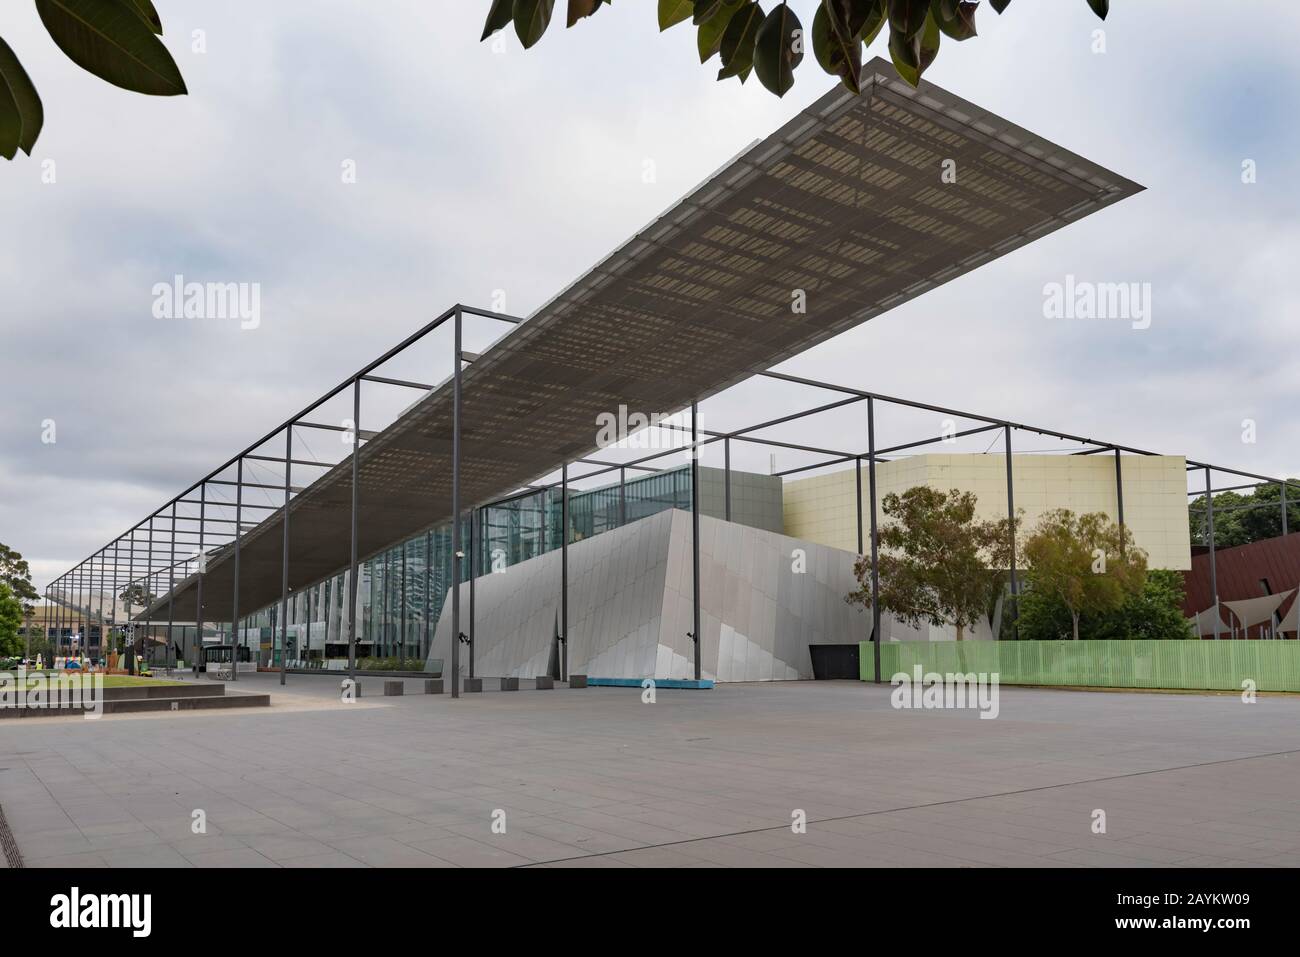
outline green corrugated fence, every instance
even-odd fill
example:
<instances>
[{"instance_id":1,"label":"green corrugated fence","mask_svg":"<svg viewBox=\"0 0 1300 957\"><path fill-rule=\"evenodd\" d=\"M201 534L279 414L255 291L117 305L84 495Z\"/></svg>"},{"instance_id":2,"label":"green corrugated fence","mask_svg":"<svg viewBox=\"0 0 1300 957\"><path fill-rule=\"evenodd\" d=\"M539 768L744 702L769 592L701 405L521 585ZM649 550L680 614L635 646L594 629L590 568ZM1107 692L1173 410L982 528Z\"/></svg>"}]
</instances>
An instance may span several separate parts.
<instances>
[{"instance_id":1,"label":"green corrugated fence","mask_svg":"<svg viewBox=\"0 0 1300 957\"><path fill-rule=\"evenodd\" d=\"M886 683L897 672L911 673L918 663L929 673L999 673L999 683L1099 687L1241 691L1243 679L1253 679L1256 690L1300 692L1300 641L1260 640L1181 640L1159 641L1131 640L1042 641L888 642L881 645L881 676ZM874 679L873 647L869 641L860 645L860 673L863 680Z\"/></svg>"}]
</instances>

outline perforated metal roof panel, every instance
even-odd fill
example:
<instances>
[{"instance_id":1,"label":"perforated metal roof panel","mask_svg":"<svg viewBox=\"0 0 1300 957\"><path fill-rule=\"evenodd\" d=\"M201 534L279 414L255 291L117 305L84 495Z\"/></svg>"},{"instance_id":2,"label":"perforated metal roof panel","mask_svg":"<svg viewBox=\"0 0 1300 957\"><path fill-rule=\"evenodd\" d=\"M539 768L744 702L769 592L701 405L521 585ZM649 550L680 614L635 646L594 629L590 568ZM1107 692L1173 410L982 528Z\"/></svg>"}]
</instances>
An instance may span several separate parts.
<instances>
[{"instance_id":1,"label":"perforated metal roof panel","mask_svg":"<svg viewBox=\"0 0 1300 957\"><path fill-rule=\"evenodd\" d=\"M915 90L898 79L889 63L878 58L867 65L874 77L858 97L838 86L705 182L522 323L464 370L461 485L465 509L502 496L595 448L597 415L623 405L646 412L674 412L1142 188L929 83ZM444 383L361 449L359 462L361 511L359 552L364 558L451 517L451 386ZM291 502L290 576L293 588L304 586L347 567L350 548L350 464L344 461ZM282 513L275 513L244 537L241 546L241 614L265 607L280 597ZM205 621L230 619L234 566L228 549L209 562L204 581ZM193 577L176 588L176 619L195 619ZM956 183L940 181L945 158L956 161ZM796 288L807 293L807 313L791 309Z\"/></svg>"}]
</instances>

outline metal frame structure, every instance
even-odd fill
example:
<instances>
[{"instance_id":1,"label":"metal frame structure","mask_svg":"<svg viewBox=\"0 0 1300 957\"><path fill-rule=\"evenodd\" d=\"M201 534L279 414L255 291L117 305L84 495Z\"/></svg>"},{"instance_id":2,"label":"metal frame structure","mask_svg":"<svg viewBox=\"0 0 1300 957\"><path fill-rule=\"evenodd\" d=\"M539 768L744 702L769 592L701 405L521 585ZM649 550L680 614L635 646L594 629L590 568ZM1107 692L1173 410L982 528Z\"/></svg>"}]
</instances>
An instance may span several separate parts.
<instances>
[{"instance_id":1,"label":"metal frame structure","mask_svg":"<svg viewBox=\"0 0 1300 957\"><path fill-rule=\"evenodd\" d=\"M355 477L360 448L378 433L360 429L361 385L368 382L429 392L438 386L375 375L374 371L446 323L455 320L454 389L459 402L461 366L474 358L461 350L463 322L469 316L515 325L522 319L457 304L192 485L50 583L44 597L60 607L60 623L56 627L57 644L61 646L66 612L101 623L101 642L107 625L116 625L116 602L135 585L141 587L147 599L160 594L154 590L166 576L165 601L153 600L134 618L130 599L124 599L126 624L142 619L148 631L156 607L164 603L168 609L167 638L169 657L174 646L176 580L193 577L200 611L195 621L197 644L201 645L204 624L202 589L211 540L233 553L234 573L231 624L232 644L238 645L238 626L246 616L240 602L240 557L245 535L269 516L263 513L258 522L245 522L244 509L259 509L281 518L283 533L278 653L282 662L287 644L287 603L291 588L289 553L291 502L302 488L292 485L292 466L334 468L338 463L293 457L294 428L348 432L347 427L311 422L307 417L350 387L354 394L350 460L354 478L352 500L352 556L349 585L349 676L355 679L357 538L360 504ZM283 480L276 485L245 479L246 463L270 462L283 467ZM246 489L283 491L282 506L244 501ZM154 521L168 520L169 549L155 550ZM283 434L285 446L282 457L258 452ZM459 452L457 448L452 508L459 514ZM231 487L234 501L210 498L210 491ZM198 505L198 517L177 515L177 505ZM234 518L209 515L212 506L234 508ZM176 546L197 547L196 554L177 560ZM84 597L98 594L99 612L95 615ZM114 610L107 622L102 608L106 598ZM238 680L237 661L232 661L230 680ZM148 530L148 538L137 539L140 530ZM197 523L178 530L177 522ZM234 468L234 479L221 478ZM281 684L285 682L285 669L281 667ZM137 557L144 567L137 572ZM454 429L458 446L460 429Z\"/></svg>"},{"instance_id":2,"label":"metal frame structure","mask_svg":"<svg viewBox=\"0 0 1300 957\"><path fill-rule=\"evenodd\" d=\"M819 460L772 473L783 477L849 463L855 467L858 551L869 559L875 675L879 682L879 522L876 465L895 456L964 436L999 433L1006 463L1007 513L1014 516L1013 434L1032 434L1084 446L1073 455L1114 454L1118 518L1123 525L1123 456L1162 454L1047 428L768 370L759 378L835 393L838 399L726 432L699 427L699 401L690 403L690 425L661 422L657 427L690 434L687 446L619 461L583 456L559 464L559 483L529 484L505 499L466 503L461 497L462 460L459 417L452 432L451 514L462 517L522 495L559 489L561 517L561 567L560 617L557 637L561 678L568 676L568 547L572 534L568 504L574 482L617 474L620 488L620 519L625 521L627 470L659 471L651 462L687 450L690 456L693 545L693 631L696 678L700 677L701 595L699 535L699 461L703 448L721 445L727 513L730 517L733 442L816 455ZM169 662L174 643L176 582L191 577L201 595L209 541L239 560L242 539L258 524L243 521L243 509L261 509L282 521L283 542L278 619L272 647L285 663L288 638L287 602L292 592L317 582L294 580L289 555L291 505L303 488L292 483L293 467L337 467L341 464L294 457L294 428L347 429L309 421L307 417L331 398L352 390L353 426L346 466L356 476L361 450L377 433L360 429L361 385L366 382L428 391L437 387L378 375L374 371L447 321L454 322L456 369L475 358L462 352L462 323L471 316L514 325L523 320L458 304L352 376L61 575L46 589L46 598L58 607L57 635L68 629L88 636L90 623L99 623L103 638L117 623L117 596L135 585L151 596L165 581L166 593L133 616L131 602L126 602L126 623L143 622L147 628L165 607ZM450 694L460 695L460 644L469 646L469 677L474 676L474 612L472 582L478 571L471 530L469 563L462 549L461 520L450 523L455 560L449 594L453 640ZM853 405L865 408L865 448L830 448L766 437L758 433ZM1187 469L1205 474L1205 489L1186 494L1204 498L1212 583L1215 575L1213 494L1277 484L1282 489L1283 529L1288 533L1286 488L1300 492L1300 483L1188 459ZM974 427L882 447L877 446L878 412L883 405L976 422ZM348 570L348 678L356 677L358 568L370 556L358 553L356 531L365 508L355 483L350 497L351 561ZM283 480L274 484L246 478L244 464L264 462L283 466ZM245 490L275 491L283 495L280 506L246 501ZM468 622L462 622L459 586L472 568ZM1213 472L1256 480L1250 483L1214 488ZM283 455L273 457L256 451L283 434ZM1014 558L1010 572L1013 622L1018 583ZM213 500L211 491L232 488L233 499ZM217 505L234 509L234 519L210 513ZM460 375L452 374L455 405L459 409ZM197 517L178 514L182 505L198 505ZM197 546L197 554L178 558L178 547ZM244 612L239 603L237 573L232 608ZM165 522L163 540L153 535L157 522ZM866 502L863 498L862 466L867 465ZM196 642L201 643L203 621L196 621ZM234 468L234 481L220 477ZM285 684L287 669L280 668L280 682ZM863 542L864 517L870 541Z\"/></svg>"},{"instance_id":3,"label":"metal frame structure","mask_svg":"<svg viewBox=\"0 0 1300 957\"><path fill-rule=\"evenodd\" d=\"M169 650L176 621L193 621L200 646L206 622L229 621L233 637L249 610L280 606L272 647L286 664L288 596L347 567L348 677L356 678L360 563L413 535L451 523L452 696L460 695L461 582L464 578L463 517L516 491L560 490L562 589L556 639L560 675L568 675L570 484L604 473L643 468L657 456L622 463L592 458L591 416L627 403L693 412L689 426L695 540L695 670L700 670L699 452L721 441L730 515L731 453L736 441L819 455L827 460L782 474L841 463L867 464L873 596L878 590L876 464L882 457L939 440L876 448L877 412L887 404L939 412L983 423L961 435L1000 431L1007 449L1008 510L1012 513L1011 434L1018 429L1084 443L1093 452L1153 454L771 371L777 363L1141 190L1139 185L925 81L912 89L879 57L866 65L860 96L837 85L764 140L746 150L526 319L456 304L56 579L47 592L61 607L85 609L89 595L114 596L142 584L147 606L127 622L166 619ZM839 393L835 402L721 434L698 427L698 404L756 375ZM755 434L810 415L865 404L866 449L821 449ZM447 323L452 324L451 375L432 384L389 373L385 365ZM362 430L362 385L417 392L416 402L379 429ZM465 350L464 326L472 318L513 329L482 355ZM313 429L348 435L349 452L337 462L312 455L304 436ZM314 413L351 391L351 419L341 426L313 420ZM471 583L465 641L474 675L474 603ZM956 182L940 189L939 163L946 156L961 170ZM804 294L805 310L791 307L792 292ZM160 524L168 539L158 552L154 535ZM535 484L558 471L559 483Z\"/></svg>"}]
</instances>

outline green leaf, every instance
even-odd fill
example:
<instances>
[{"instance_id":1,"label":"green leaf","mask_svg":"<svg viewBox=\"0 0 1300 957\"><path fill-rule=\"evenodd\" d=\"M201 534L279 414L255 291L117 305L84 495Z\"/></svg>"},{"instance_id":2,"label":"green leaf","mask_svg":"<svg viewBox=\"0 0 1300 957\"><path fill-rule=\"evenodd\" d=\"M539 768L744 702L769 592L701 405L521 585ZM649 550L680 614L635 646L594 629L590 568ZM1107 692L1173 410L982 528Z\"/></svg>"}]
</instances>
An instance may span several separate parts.
<instances>
[{"instance_id":1,"label":"green leaf","mask_svg":"<svg viewBox=\"0 0 1300 957\"><path fill-rule=\"evenodd\" d=\"M43 106L38 94L21 64L9 46L0 37L0 154L11 160L15 154L14 147L21 147L29 156L43 127ZM7 132L14 124L17 128L16 140Z\"/></svg>"},{"instance_id":2,"label":"green leaf","mask_svg":"<svg viewBox=\"0 0 1300 957\"><path fill-rule=\"evenodd\" d=\"M722 0L715 5L708 18L702 22L698 21L697 46L702 64L719 52L723 36L732 16L738 11L745 0ZM700 6L696 6L696 17L700 14Z\"/></svg>"},{"instance_id":3,"label":"green leaf","mask_svg":"<svg viewBox=\"0 0 1300 957\"><path fill-rule=\"evenodd\" d=\"M924 28L929 11L929 0L888 0L889 14L891 32L900 32L906 40L918 36Z\"/></svg>"},{"instance_id":4,"label":"green leaf","mask_svg":"<svg viewBox=\"0 0 1300 957\"><path fill-rule=\"evenodd\" d=\"M876 0L822 0L821 7L825 12L827 25L845 42L855 39L862 33L866 26L867 20L880 5ZM816 17L813 24L816 32Z\"/></svg>"},{"instance_id":5,"label":"green leaf","mask_svg":"<svg viewBox=\"0 0 1300 957\"><path fill-rule=\"evenodd\" d=\"M516 33L525 49L530 48L538 42L548 27L553 13L554 0L514 0L513 17Z\"/></svg>"},{"instance_id":6,"label":"green leaf","mask_svg":"<svg viewBox=\"0 0 1300 957\"><path fill-rule=\"evenodd\" d=\"M829 3L819 7L815 16L812 29L812 42L814 55L825 72L840 77L845 86L855 93L861 93L862 43L851 33L847 42L833 25L834 15L828 12Z\"/></svg>"},{"instance_id":7,"label":"green leaf","mask_svg":"<svg viewBox=\"0 0 1300 957\"><path fill-rule=\"evenodd\" d=\"M489 11L481 38L481 42L511 23L513 15L514 0L494 0Z\"/></svg>"},{"instance_id":8,"label":"green leaf","mask_svg":"<svg viewBox=\"0 0 1300 957\"><path fill-rule=\"evenodd\" d=\"M782 3L765 18L757 37L754 67L760 81L770 91L781 97L793 86L795 69L803 58L803 31L800 21L786 3Z\"/></svg>"},{"instance_id":9,"label":"green leaf","mask_svg":"<svg viewBox=\"0 0 1300 957\"><path fill-rule=\"evenodd\" d=\"M152 95L181 95L187 92L183 78L171 55L138 14L124 4L99 0L36 0L37 11L52 39L67 56L84 69L112 84L132 91Z\"/></svg>"},{"instance_id":10,"label":"green leaf","mask_svg":"<svg viewBox=\"0 0 1300 957\"><path fill-rule=\"evenodd\" d=\"M154 34L161 36L163 32L161 20L151 0L117 0L131 7L141 17Z\"/></svg>"},{"instance_id":11,"label":"green leaf","mask_svg":"<svg viewBox=\"0 0 1300 957\"><path fill-rule=\"evenodd\" d=\"M1104 20L1108 14L1109 6L1109 0L1087 0L1090 7L1097 16Z\"/></svg>"},{"instance_id":12,"label":"green leaf","mask_svg":"<svg viewBox=\"0 0 1300 957\"><path fill-rule=\"evenodd\" d=\"M569 0L567 14L566 28L570 28L579 20L593 15L604 0Z\"/></svg>"},{"instance_id":13,"label":"green leaf","mask_svg":"<svg viewBox=\"0 0 1300 957\"><path fill-rule=\"evenodd\" d=\"M694 0L658 0L658 16L659 30L663 31L691 17L694 12Z\"/></svg>"},{"instance_id":14,"label":"green leaf","mask_svg":"<svg viewBox=\"0 0 1300 957\"><path fill-rule=\"evenodd\" d=\"M959 2L959 0L932 0L931 9L931 16L937 23L942 32L955 40L962 41L976 36L974 17L978 2Z\"/></svg>"},{"instance_id":15,"label":"green leaf","mask_svg":"<svg viewBox=\"0 0 1300 957\"><path fill-rule=\"evenodd\" d=\"M859 33L859 38L868 46L874 41L887 21L887 0L875 0L874 6L870 11L866 21Z\"/></svg>"},{"instance_id":16,"label":"green leaf","mask_svg":"<svg viewBox=\"0 0 1300 957\"><path fill-rule=\"evenodd\" d=\"M17 102L6 84L0 83L0 156L11 161L16 155L21 143L23 125Z\"/></svg>"},{"instance_id":17,"label":"green leaf","mask_svg":"<svg viewBox=\"0 0 1300 957\"><path fill-rule=\"evenodd\" d=\"M939 26L933 16L928 16L920 36L918 78L925 72L937 56L942 36Z\"/></svg>"},{"instance_id":18,"label":"green leaf","mask_svg":"<svg viewBox=\"0 0 1300 957\"><path fill-rule=\"evenodd\" d=\"M758 2L749 2L732 15L722 39L720 49L720 58L723 65L717 76L718 80L737 75L744 83L752 69L756 42L759 29L764 21L765 14Z\"/></svg>"},{"instance_id":19,"label":"green leaf","mask_svg":"<svg viewBox=\"0 0 1300 957\"><path fill-rule=\"evenodd\" d=\"M699 0L694 4L693 15L693 24L701 25L721 14L729 7L734 7L738 5L725 0Z\"/></svg>"},{"instance_id":20,"label":"green leaf","mask_svg":"<svg viewBox=\"0 0 1300 957\"><path fill-rule=\"evenodd\" d=\"M919 50L920 43L919 37L915 37L910 40L906 39L901 31L896 31L891 27L889 41L889 51L896 70L903 79L914 87L918 85L920 77L919 68L920 55Z\"/></svg>"},{"instance_id":21,"label":"green leaf","mask_svg":"<svg viewBox=\"0 0 1300 957\"><path fill-rule=\"evenodd\" d=\"M1007 7L1012 0L990 0L990 3L994 10L1000 15Z\"/></svg>"}]
</instances>

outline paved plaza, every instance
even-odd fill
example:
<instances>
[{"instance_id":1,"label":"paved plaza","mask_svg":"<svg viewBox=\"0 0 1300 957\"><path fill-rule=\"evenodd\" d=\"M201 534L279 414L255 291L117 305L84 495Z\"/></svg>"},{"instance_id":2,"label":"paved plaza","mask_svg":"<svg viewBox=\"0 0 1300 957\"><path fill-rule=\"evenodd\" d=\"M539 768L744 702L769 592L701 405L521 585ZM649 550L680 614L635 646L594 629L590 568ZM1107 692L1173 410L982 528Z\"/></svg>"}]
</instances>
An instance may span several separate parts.
<instances>
[{"instance_id":1,"label":"paved plaza","mask_svg":"<svg viewBox=\"0 0 1300 957\"><path fill-rule=\"evenodd\" d=\"M291 675L283 693L274 674L241 677L236 690L271 692L270 709L25 720L0 722L0 804L26 866L115 867L596 866L600 867L721 866L1295 866L1300 859L1300 697L1264 696L1247 705L1236 695L1109 693L1002 688L999 718L981 721L976 711L893 710L888 687L847 681L725 684L711 691L659 691L655 704L643 704L639 689L588 689L425 697L411 680L405 697L379 698L380 679L362 679L365 697L350 706L336 700L336 678ZM1096 810L1105 811L1106 834L1092 833ZM806 834L791 831L796 812L807 814ZM206 816L206 834L193 833L195 811Z\"/></svg>"}]
</instances>

